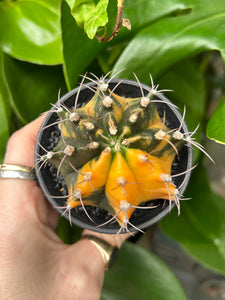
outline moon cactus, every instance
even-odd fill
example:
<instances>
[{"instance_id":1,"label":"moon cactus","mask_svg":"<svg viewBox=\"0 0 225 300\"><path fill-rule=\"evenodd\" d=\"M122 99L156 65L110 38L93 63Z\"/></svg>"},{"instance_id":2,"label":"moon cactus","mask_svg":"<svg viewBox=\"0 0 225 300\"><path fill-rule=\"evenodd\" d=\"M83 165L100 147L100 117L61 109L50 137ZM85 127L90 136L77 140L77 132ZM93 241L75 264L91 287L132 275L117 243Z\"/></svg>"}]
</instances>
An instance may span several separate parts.
<instances>
[{"instance_id":1,"label":"moon cactus","mask_svg":"<svg viewBox=\"0 0 225 300\"><path fill-rule=\"evenodd\" d=\"M172 174L172 167L175 159L179 158L179 150L183 147L194 145L204 151L201 145L195 142L190 134L183 131L183 126L185 111L181 122L176 128L171 128L167 123L167 114L166 109L160 114L157 105L163 105L165 101L160 90L155 86L150 76L152 87L144 91L137 77L135 76L139 87L140 97L125 97L116 93L122 80L117 83L112 89L109 85L110 81L104 78L94 79L84 76L72 106L68 107L65 103L58 101L53 110L58 116L58 120L43 128L56 125L61 133L55 148L48 151L40 144L43 154L39 156L37 162L39 171L48 162L57 168L57 177L62 176L67 188L67 194L62 197L66 203L61 207L71 220L71 211L81 207L89 219L94 222L87 210L87 206L98 207L107 211L112 216L105 222L97 226L102 226L108 223L117 221L120 227L119 232L129 231L128 227L139 230L130 221L132 214L139 209L155 209L154 205L147 206L142 205L158 199L163 199L171 205L174 201L180 213L180 201L182 197L179 186L175 183L174 178L189 173L192 168L176 174ZM79 95L84 87L89 89L92 94L91 99L86 99L86 105L79 106ZM83 83L87 78L92 81L91 85ZM165 106L175 106L169 102Z\"/></svg>"}]
</instances>

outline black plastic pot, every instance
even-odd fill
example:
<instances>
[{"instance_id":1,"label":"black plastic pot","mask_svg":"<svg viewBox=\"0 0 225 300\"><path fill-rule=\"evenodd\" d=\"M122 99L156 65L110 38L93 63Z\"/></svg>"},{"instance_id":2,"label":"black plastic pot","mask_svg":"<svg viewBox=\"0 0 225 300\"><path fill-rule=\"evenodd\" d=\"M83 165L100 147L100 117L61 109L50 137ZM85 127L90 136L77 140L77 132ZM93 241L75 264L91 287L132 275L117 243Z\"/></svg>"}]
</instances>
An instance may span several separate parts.
<instances>
[{"instance_id":1,"label":"black plastic pot","mask_svg":"<svg viewBox=\"0 0 225 300\"><path fill-rule=\"evenodd\" d=\"M61 176L56 181L56 170L49 163L40 169L40 164L36 164L36 173L39 183L47 199L60 214L64 213L65 209L61 208L65 205L65 195L67 195L67 189ZM109 213L104 210L95 207L85 206L88 213L95 222L94 224L87 216L81 207L71 210L71 217L72 223L82 228L86 228L94 231L112 234L117 233L120 228L116 221L111 222L99 228L98 225L102 224L112 217ZM169 205L169 201L164 201L164 199L159 199L150 202L144 205L154 205L158 204L157 208L149 209L135 210L130 220L133 225L141 229L147 228L157 222L162 218L169 213L170 209ZM48 151L52 150L57 143L60 133L56 125L43 129L46 126L57 121L58 117L56 113L50 110L41 127L38 134L35 150L35 162L45 153L40 144ZM166 113L166 124L169 129L179 128L182 118L181 114L177 110L166 97L160 95L160 99L167 103L155 103L157 107L160 117L163 118L164 110ZM177 174L185 171L191 168L192 164L192 149L188 146L183 146L179 151L178 155L175 159L172 168L172 174ZM140 87L136 81L125 80L116 88L115 93L121 96L130 98L141 97ZM79 106L84 105L93 97L94 93L84 85L80 90L79 101ZM72 107L78 90L78 87L62 97L59 101L68 107ZM180 176L174 177L174 182L179 188L185 177L185 181L179 190L182 195L188 183L190 172L187 174ZM120 79L112 79L109 83L109 88L113 89ZM180 132L187 133L188 129L184 121ZM142 83L143 90L146 95L150 88ZM128 226L130 232L135 231L134 227ZM88 87L94 87L95 83L89 83ZM64 215L69 220L69 215L67 211ZM171 209L176 205L172 202Z\"/></svg>"}]
</instances>

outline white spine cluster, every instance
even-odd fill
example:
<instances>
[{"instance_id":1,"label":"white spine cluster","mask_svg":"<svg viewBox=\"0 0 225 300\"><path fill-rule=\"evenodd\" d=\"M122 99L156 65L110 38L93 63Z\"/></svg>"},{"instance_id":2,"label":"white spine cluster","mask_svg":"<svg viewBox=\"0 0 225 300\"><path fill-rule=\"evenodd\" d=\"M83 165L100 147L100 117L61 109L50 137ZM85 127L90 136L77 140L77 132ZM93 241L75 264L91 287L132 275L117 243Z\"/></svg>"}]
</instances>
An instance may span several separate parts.
<instances>
[{"instance_id":1,"label":"white spine cluster","mask_svg":"<svg viewBox=\"0 0 225 300\"><path fill-rule=\"evenodd\" d=\"M111 148L110 147L106 147L103 152L105 153L103 154L107 154L111 152Z\"/></svg>"},{"instance_id":2,"label":"white spine cluster","mask_svg":"<svg viewBox=\"0 0 225 300\"><path fill-rule=\"evenodd\" d=\"M75 198L77 198L81 199L81 189L78 188L74 190L73 194Z\"/></svg>"},{"instance_id":3,"label":"white spine cluster","mask_svg":"<svg viewBox=\"0 0 225 300\"><path fill-rule=\"evenodd\" d=\"M103 81L99 81L98 85L99 83L99 89L103 92L107 91L108 87L108 84Z\"/></svg>"},{"instance_id":4,"label":"white spine cluster","mask_svg":"<svg viewBox=\"0 0 225 300\"><path fill-rule=\"evenodd\" d=\"M176 140L181 140L185 137L184 136L181 132L177 130L177 132L176 130L173 134L173 138L178 139Z\"/></svg>"},{"instance_id":5,"label":"white spine cluster","mask_svg":"<svg viewBox=\"0 0 225 300\"><path fill-rule=\"evenodd\" d=\"M125 185L127 182L125 178L121 176L117 178L116 177L116 181L119 185L124 186L125 186Z\"/></svg>"},{"instance_id":6,"label":"white spine cluster","mask_svg":"<svg viewBox=\"0 0 225 300\"><path fill-rule=\"evenodd\" d=\"M53 157L54 153L54 152L49 151L48 153L47 151L46 157L47 159L51 159Z\"/></svg>"},{"instance_id":7,"label":"white spine cluster","mask_svg":"<svg viewBox=\"0 0 225 300\"><path fill-rule=\"evenodd\" d=\"M156 135L154 135L157 140L163 140L165 138L166 134L166 132L162 130L160 130L156 133L154 134Z\"/></svg>"},{"instance_id":8,"label":"white spine cluster","mask_svg":"<svg viewBox=\"0 0 225 300\"><path fill-rule=\"evenodd\" d=\"M120 209L126 212L131 206L131 204L125 200L121 200L120 203Z\"/></svg>"},{"instance_id":9,"label":"white spine cluster","mask_svg":"<svg viewBox=\"0 0 225 300\"><path fill-rule=\"evenodd\" d=\"M109 131L111 135L116 135L118 131L118 130L115 125L111 125L109 128Z\"/></svg>"},{"instance_id":10,"label":"white spine cluster","mask_svg":"<svg viewBox=\"0 0 225 300\"><path fill-rule=\"evenodd\" d=\"M140 154L139 153L138 158L141 162L149 162L149 160L147 156L148 155Z\"/></svg>"},{"instance_id":11,"label":"white spine cluster","mask_svg":"<svg viewBox=\"0 0 225 300\"><path fill-rule=\"evenodd\" d=\"M84 180L86 181L90 181L91 180L93 175L91 171L87 171L84 175Z\"/></svg>"},{"instance_id":12,"label":"white spine cluster","mask_svg":"<svg viewBox=\"0 0 225 300\"><path fill-rule=\"evenodd\" d=\"M120 143L116 143L115 146L115 151L120 151Z\"/></svg>"},{"instance_id":13,"label":"white spine cluster","mask_svg":"<svg viewBox=\"0 0 225 300\"><path fill-rule=\"evenodd\" d=\"M93 130L95 126L94 125L93 123L88 121L89 122L85 122L84 125L87 130Z\"/></svg>"},{"instance_id":14,"label":"white spine cluster","mask_svg":"<svg viewBox=\"0 0 225 300\"><path fill-rule=\"evenodd\" d=\"M147 97L142 97L140 101L140 105L143 107L147 107L149 105L150 101L151 100Z\"/></svg>"},{"instance_id":15,"label":"white spine cluster","mask_svg":"<svg viewBox=\"0 0 225 300\"><path fill-rule=\"evenodd\" d=\"M167 174L160 174L160 179L164 182L172 182L172 178L171 175Z\"/></svg>"},{"instance_id":16,"label":"white spine cluster","mask_svg":"<svg viewBox=\"0 0 225 300\"><path fill-rule=\"evenodd\" d=\"M63 150L64 154L68 155L66 156L71 156L74 152L75 151L74 147L70 145L66 145L65 149Z\"/></svg>"},{"instance_id":17,"label":"white spine cluster","mask_svg":"<svg viewBox=\"0 0 225 300\"><path fill-rule=\"evenodd\" d=\"M113 102L113 100L110 96L106 96L103 100L103 105L108 108L110 108Z\"/></svg>"},{"instance_id":18,"label":"white spine cluster","mask_svg":"<svg viewBox=\"0 0 225 300\"><path fill-rule=\"evenodd\" d=\"M88 148L91 149L97 149L99 147L99 143L95 141L91 142L89 145L88 143Z\"/></svg>"},{"instance_id":19,"label":"white spine cluster","mask_svg":"<svg viewBox=\"0 0 225 300\"><path fill-rule=\"evenodd\" d=\"M70 112L69 119L71 121L75 121L75 122L79 120L80 118L77 112L72 112L71 114Z\"/></svg>"},{"instance_id":20,"label":"white spine cluster","mask_svg":"<svg viewBox=\"0 0 225 300\"><path fill-rule=\"evenodd\" d=\"M122 145L128 146L129 144L129 140L127 139L125 139L122 141Z\"/></svg>"},{"instance_id":21,"label":"white spine cluster","mask_svg":"<svg viewBox=\"0 0 225 300\"><path fill-rule=\"evenodd\" d=\"M131 114L131 116L129 117L129 121L132 123L135 123L137 121L138 115L135 113Z\"/></svg>"}]
</instances>

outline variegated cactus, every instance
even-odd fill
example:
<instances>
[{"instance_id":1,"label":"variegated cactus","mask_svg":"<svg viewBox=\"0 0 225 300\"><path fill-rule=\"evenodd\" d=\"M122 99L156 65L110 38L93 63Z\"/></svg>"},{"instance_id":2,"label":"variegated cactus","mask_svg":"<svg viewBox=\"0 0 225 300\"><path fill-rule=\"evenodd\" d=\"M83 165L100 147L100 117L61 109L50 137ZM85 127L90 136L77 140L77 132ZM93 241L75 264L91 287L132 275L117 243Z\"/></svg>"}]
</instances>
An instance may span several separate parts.
<instances>
[{"instance_id":1,"label":"variegated cactus","mask_svg":"<svg viewBox=\"0 0 225 300\"><path fill-rule=\"evenodd\" d=\"M167 127L165 121L165 113L163 118L159 116L155 102L165 102L159 98L162 92L157 90L158 86L154 86L151 76L152 85L147 94L143 92L141 85L136 77L142 97L136 98L126 98L116 94L116 87L110 90L108 82L103 78L97 80L95 89L89 87L94 93L93 98L82 107L78 108L79 96L79 90L76 96L74 107L69 108L59 101L55 108L59 118L58 125L61 132L61 136L57 145L52 151L47 151L39 160L40 166L48 162L54 165L62 175L66 183L68 191L65 208L70 214L71 210L81 205L87 216L91 219L86 209L87 205L95 206L105 209L113 216L107 223L116 219L120 226L120 231L128 230L128 224L132 225L129 220L135 209L150 209L139 205L145 202L157 199L165 199L170 202L174 201L179 211L180 207L179 201L181 197L178 186L173 182L173 177L181 174L171 175L171 170L174 159L181 147L188 143L194 144L202 149L193 139L191 135L182 131L182 123L178 128L172 129ZM84 85L84 77L80 86ZM186 170L183 174L191 170Z\"/></svg>"}]
</instances>

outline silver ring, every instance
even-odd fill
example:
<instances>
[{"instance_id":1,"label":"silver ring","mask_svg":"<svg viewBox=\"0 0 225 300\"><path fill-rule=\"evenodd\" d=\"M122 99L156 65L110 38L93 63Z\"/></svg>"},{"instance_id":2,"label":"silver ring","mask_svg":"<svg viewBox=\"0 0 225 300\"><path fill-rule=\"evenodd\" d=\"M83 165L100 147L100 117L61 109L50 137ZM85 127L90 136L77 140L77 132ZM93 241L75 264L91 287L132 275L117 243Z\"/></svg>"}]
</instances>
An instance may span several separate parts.
<instances>
[{"instance_id":1,"label":"silver ring","mask_svg":"<svg viewBox=\"0 0 225 300\"><path fill-rule=\"evenodd\" d=\"M0 178L6 178L17 179L21 179L36 180L36 177L34 169L30 167L18 165L8 164L0 164Z\"/></svg>"}]
</instances>

